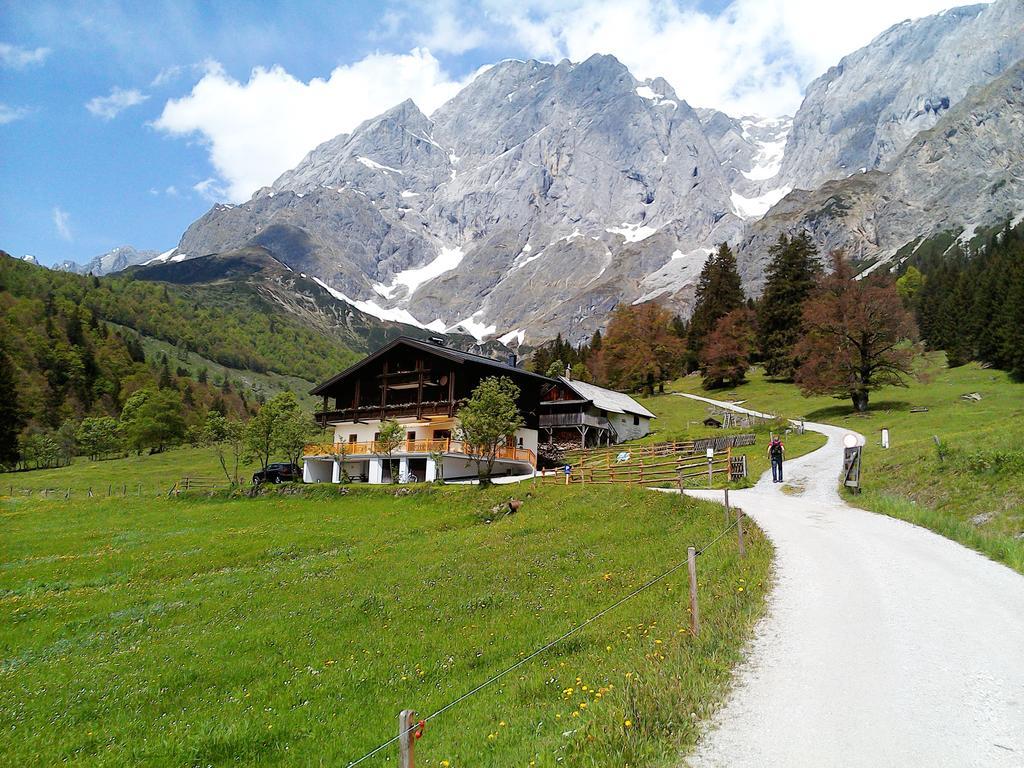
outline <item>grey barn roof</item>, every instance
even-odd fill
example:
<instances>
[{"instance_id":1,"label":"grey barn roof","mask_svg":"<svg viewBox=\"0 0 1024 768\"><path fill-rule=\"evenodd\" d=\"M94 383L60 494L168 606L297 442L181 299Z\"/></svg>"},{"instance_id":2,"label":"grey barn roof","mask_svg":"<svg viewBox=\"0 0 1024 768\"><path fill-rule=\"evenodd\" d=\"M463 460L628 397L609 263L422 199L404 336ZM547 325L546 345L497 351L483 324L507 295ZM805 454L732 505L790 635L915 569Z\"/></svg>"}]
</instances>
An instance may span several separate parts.
<instances>
[{"instance_id":1,"label":"grey barn roof","mask_svg":"<svg viewBox=\"0 0 1024 768\"><path fill-rule=\"evenodd\" d=\"M583 398L592 402L596 407L609 412L631 414L652 418L657 417L628 395L591 384L585 382L559 377L560 381Z\"/></svg>"}]
</instances>

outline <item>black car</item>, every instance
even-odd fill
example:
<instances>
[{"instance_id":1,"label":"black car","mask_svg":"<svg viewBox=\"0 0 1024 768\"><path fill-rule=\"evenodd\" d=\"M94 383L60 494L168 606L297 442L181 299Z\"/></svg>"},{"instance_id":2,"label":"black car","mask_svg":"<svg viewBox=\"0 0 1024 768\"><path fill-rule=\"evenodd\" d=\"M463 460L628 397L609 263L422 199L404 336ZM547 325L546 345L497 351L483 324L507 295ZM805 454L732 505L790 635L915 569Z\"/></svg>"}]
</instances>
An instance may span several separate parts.
<instances>
[{"instance_id":1,"label":"black car","mask_svg":"<svg viewBox=\"0 0 1024 768\"><path fill-rule=\"evenodd\" d=\"M253 484L256 485L266 482L277 484L284 482L294 482L302 479L302 471L298 464L284 463L272 463L267 466L266 470L254 473L252 480Z\"/></svg>"}]
</instances>

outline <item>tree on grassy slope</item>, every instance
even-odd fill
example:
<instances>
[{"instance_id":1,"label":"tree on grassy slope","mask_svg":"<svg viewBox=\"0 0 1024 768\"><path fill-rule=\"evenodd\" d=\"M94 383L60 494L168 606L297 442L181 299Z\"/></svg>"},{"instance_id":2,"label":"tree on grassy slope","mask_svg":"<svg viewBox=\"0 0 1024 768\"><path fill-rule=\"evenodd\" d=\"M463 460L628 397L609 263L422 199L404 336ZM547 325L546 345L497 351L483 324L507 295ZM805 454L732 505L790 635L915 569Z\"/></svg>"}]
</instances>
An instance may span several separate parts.
<instances>
[{"instance_id":1,"label":"tree on grassy slope","mask_svg":"<svg viewBox=\"0 0 1024 768\"><path fill-rule=\"evenodd\" d=\"M870 391L889 385L906 386L905 377L911 375L916 349L917 330L912 317L905 308L891 280L875 275L855 281L849 264L841 254L834 254L834 273L822 279L804 308L803 323L806 333L795 349L795 353L802 362L795 375L795 382L804 394L828 394L838 397L850 397L856 411L867 411Z\"/></svg>"},{"instance_id":2,"label":"tree on grassy slope","mask_svg":"<svg viewBox=\"0 0 1024 768\"><path fill-rule=\"evenodd\" d=\"M614 311L601 346L599 370L603 371L606 383L615 388L632 391L641 390L653 394L656 385L678 373L685 345L672 331L672 315L655 301L639 305L619 305Z\"/></svg>"},{"instance_id":3,"label":"tree on grassy slope","mask_svg":"<svg viewBox=\"0 0 1024 768\"><path fill-rule=\"evenodd\" d=\"M294 394L287 390L278 393L268 400L248 422L245 429L246 455L260 462L261 469L265 471L272 457L276 454L284 454L291 463L297 463L305 444L312 435L313 425L311 418L303 412Z\"/></svg>"},{"instance_id":4,"label":"tree on grassy slope","mask_svg":"<svg viewBox=\"0 0 1024 768\"><path fill-rule=\"evenodd\" d=\"M405 436L405 431L400 423L392 419L388 419L380 422L379 430L374 439L374 453L379 456L386 456L390 479L393 484L397 479L394 469L393 454L402 442Z\"/></svg>"},{"instance_id":5,"label":"tree on grassy slope","mask_svg":"<svg viewBox=\"0 0 1024 768\"><path fill-rule=\"evenodd\" d=\"M80 450L92 460L97 460L103 457L122 451L124 442L121 425L116 418L102 416L85 418L78 426L74 436Z\"/></svg>"},{"instance_id":6,"label":"tree on grassy slope","mask_svg":"<svg viewBox=\"0 0 1024 768\"><path fill-rule=\"evenodd\" d=\"M767 268L765 290L758 310L758 345L766 374L772 377L791 378L798 364L792 351L802 332L802 316L804 304L814 288L820 268L817 259L817 250L809 236L805 232L790 239L784 233L770 250L771 260Z\"/></svg>"},{"instance_id":7,"label":"tree on grassy slope","mask_svg":"<svg viewBox=\"0 0 1024 768\"><path fill-rule=\"evenodd\" d=\"M736 386L744 381L746 372L749 368L755 340L755 319L752 311L744 307L732 311L720 320L708 338L700 357L700 368L703 379L703 388L708 389Z\"/></svg>"},{"instance_id":8,"label":"tree on grassy slope","mask_svg":"<svg viewBox=\"0 0 1024 768\"><path fill-rule=\"evenodd\" d=\"M127 444L139 453L146 449L156 453L161 452L181 438L185 432L182 397L178 391L173 389L154 390L144 389L132 394L126 402L121 417L121 422Z\"/></svg>"},{"instance_id":9,"label":"tree on grassy slope","mask_svg":"<svg viewBox=\"0 0 1024 768\"><path fill-rule=\"evenodd\" d=\"M239 477L238 472L240 461L245 450L245 442L246 433L245 424L235 419L229 419L218 413L210 411L200 433L200 440L203 445L214 447L220 465L228 483L234 485L239 485Z\"/></svg>"},{"instance_id":10,"label":"tree on grassy slope","mask_svg":"<svg viewBox=\"0 0 1024 768\"><path fill-rule=\"evenodd\" d=\"M487 377L480 382L465 405L458 411L460 439L467 445L476 464L481 487L489 484L498 449L512 441L516 431L524 424L517 405L520 392L515 383L507 377Z\"/></svg>"},{"instance_id":11,"label":"tree on grassy slope","mask_svg":"<svg viewBox=\"0 0 1024 768\"><path fill-rule=\"evenodd\" d=\"M745 299L735 257L728 245L722 242L717 252L706 261L699 277L695 295L695 305L689 323L687 363L687 369L692 370L696 367L700 353L708 337L720 319L733 310L743 306Z\"/></svg>"}]
</instances>

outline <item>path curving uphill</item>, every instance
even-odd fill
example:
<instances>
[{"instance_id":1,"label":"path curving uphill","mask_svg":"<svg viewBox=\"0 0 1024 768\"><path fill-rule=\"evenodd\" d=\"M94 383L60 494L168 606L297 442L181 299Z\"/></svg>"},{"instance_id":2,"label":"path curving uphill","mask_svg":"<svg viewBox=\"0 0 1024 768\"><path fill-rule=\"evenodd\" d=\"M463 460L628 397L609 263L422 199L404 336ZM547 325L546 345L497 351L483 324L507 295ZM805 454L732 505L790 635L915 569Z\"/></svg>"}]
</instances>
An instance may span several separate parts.
<instances>
[{"instance_id":1,"label":"path curving uphill","mask_svg":"<svg viewBox=\"0 0 1024 768\"><path fill-rule=\"evenodd\" d=\"M837 492L845 429L807 422L806 427L829 437L825 447L785 464L786 484L802 491L790 496L766 473L754 488L732 493L730 499L763 529L776 548L775 582L766 616L759 624L730 696L685 764L696 768L876 766L1024 766L1024 576L952 541L917 526L846 505ZM742 412L751 412L728 403L688 396ZM720 500L720 492L689 492L696 496Z\"/></svg>"}]
</instances>

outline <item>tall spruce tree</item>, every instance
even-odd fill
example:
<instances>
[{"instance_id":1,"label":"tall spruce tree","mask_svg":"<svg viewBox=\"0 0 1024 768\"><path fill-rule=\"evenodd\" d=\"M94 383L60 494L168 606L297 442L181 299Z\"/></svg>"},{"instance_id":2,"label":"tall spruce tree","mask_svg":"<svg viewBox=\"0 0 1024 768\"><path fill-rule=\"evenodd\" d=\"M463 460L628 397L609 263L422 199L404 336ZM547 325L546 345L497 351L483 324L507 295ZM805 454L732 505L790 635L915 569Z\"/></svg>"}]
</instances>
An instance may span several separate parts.
<instances>
[{"instance_id":1,"label":"tall spruce tree","mask_svg":"<svg viewBox=\"0 0 1024 768\"><path fill-rule=\"evenodd\" d=\"M794 358L793 349L801 334L802 312L805 303L815 286L820 267L817 258L817 249L805 231L791 238L783 234L770 249L771 260L766 270L766 284L758 314L758 347L767 374L772 377L791 379L799 361Z\"/></svg>"},{"instance_id":2,"label":"tall spruce tree","mask_svg":"<svg viewBox=\"0 0 1024 768\"><path fill-rule=\"evenodd\" d=\"M727 243L722 243L717 252L706 261L702 269L696 290L694 310L689 322L688 347L686 358L686 366L689 371L695 370L698 364L699 356L708 338L720 319L730 312L743 306L746 299L743 291L735 257Z\"/></svg>"}]
</instances>

